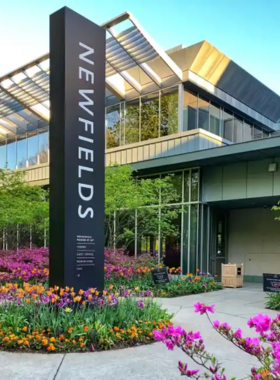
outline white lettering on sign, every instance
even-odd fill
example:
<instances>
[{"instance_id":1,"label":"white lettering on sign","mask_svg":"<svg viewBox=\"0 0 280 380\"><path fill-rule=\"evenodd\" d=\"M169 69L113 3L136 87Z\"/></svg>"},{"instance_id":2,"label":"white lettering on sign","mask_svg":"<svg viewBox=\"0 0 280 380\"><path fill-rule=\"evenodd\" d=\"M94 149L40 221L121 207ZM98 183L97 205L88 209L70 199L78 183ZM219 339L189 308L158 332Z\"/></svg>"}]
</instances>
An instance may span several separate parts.
<instances>
[{"instance_id":1,"label":"white lettering on sign","mask_svg":"<svg viewBox=\"0 0 280 380\"><path fill-rule=\"evenodd\" d=\"M81 112L81 116L78 121L79 135L79 139L78 156L79 160L85 160L94 163L94 138L94 121L87 118L94 117L93 107L94 105L93 97L94 89L82 89L82 83L79 91L79 105ZM94 74L92 66L94 66L94 49L80 41L79 46L83 48L83 52L79 55L79 59L81 62L78 73L81 83L88 82L94 86ZM80 202L92 202L94 195L94 185L86 183L82 175L94 171L93 166L78 165L78 178L83 181L78 183L78 191ZM87 218L85 217L94 218L94 211L92 207L87 205L85 206L81 204L78 207L78 214L80 218Z\"/></svg>"}]
</instances>

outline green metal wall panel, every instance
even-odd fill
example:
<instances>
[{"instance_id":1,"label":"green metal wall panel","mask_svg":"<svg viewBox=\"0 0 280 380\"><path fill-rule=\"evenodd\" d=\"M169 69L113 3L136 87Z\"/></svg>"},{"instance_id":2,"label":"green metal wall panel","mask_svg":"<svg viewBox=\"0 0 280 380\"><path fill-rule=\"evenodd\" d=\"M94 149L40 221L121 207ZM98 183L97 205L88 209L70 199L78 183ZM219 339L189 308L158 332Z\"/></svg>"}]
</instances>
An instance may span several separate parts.
<instances>
[{"instance_id":1,"label":"green metal wall panel","mask_svg":"<svg viewBox=\"0 0 280 380\"><path fill-rule=\"evenodd\" d=\"M210 167L203 168L202 175L202 201L207 202L252 198L275 196L279 195L280 200L280 157L275 158L253 161L236 163L222 166ZM276 172L269 172L269 164L274 162L279 163Z\"/></svg>"},{"instance_id":2,"label":"green metal wall panel","mask_svg":"<svg viewBox=\"0 0 280 380\"><path fill-rule=\"evenodd\" d=\"M268 172L269 164L274 161L271 159L264 159L266 160L254 161L248 162L248 167L247 190L247 198L252 198L266 196L273 196L273 173Z\"/></svg>"},{"instance_id":3,"label":"green metal wall panel","mask_svg":"<svg viewBox=\"0 0 280 380\"><path fill-rule=\"evenodd\" d=\"M222 182L223 184L223 167L210 167L203 169L202 176L202 197L204 202L217 201L223 199Z\"/></svg>"},{"instance_id":4,"label":"green metal wall panel","mask_svg":"<svg viewBox=\"0 0 280 380\"><path fill-rule=\"evenodd\" d=\"M247 163L239 163L235 164L227 165L223 167L223 199L225 200L246 198L247 190L246 192L247 182Z\"/></svg>"}]
</instances>

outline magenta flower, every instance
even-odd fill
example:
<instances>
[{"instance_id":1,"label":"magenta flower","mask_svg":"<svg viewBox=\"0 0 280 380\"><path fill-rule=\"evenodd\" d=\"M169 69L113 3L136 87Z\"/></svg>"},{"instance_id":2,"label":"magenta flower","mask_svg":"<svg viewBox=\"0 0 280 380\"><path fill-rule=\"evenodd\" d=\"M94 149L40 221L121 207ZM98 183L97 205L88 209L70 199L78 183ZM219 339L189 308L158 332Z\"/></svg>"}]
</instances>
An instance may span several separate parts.
<instances>
[{"instance_id":1,"label":"magenta flower","mask_svg":"<svg viewBox=\"0 0 280 380\"><path fill-rule=\"evenodd\" d=\"M163 332L156 330L153 331L154 339L157 341L162 341L164 340L166 336Z\"/></svg>"},{"instance_id":2,"label":"magenta flower","mask_svg":"<svg viewBox=\"0 0 280 380\"><path fill-rule=\"evenodd\" d=\"M206 313L207 311L213 313L214 313L214 307L215 305L208 306L203 303L197 302L198 303L194 304L195 313L200 313L201 315Z\"/></svg>"},{"instance_id":3,"label":"magenta flower","mask_svg":"<svg viewBox=\"0 0 280 380\"><path fill-rule=\"evenodd\" d=\"M272 322L272 319L267 315L258 314L258 315L254 317L249 319L248 323L247 323L250 328L255 327L256 332L258 332L261 334L265 333L264 332L269 330Z\"/></svg>"},{"instance_id":4,"label":"magenta flower","mask_svg":"<svg viewBox=\"0 0 280 380\"><path fill-rule=\"evenodd\" d=\"M213 326L215 329L219 328L220 324L221 323L217 320L213 321Z\"/></svg>"},{"instance_id":5,"label":"magenta flower","mask_svg":"<svg viewBox=\"0 0 280 380\"><path fill-rule=\"evenodd\" d=\"M235 338L239 338L238 339L242 338L242 331L239 327L234 333Z\"/></svg>"},{"instance_id":6,"label":"magenta flower","mask_svg":"<svg viewBox=\"0 0 280 380\"><path fill-rule=\"evenodd\" d=\"M178 367L182 375L186 375L186 376L190 377L198 373L200 371L198 370L188 370L187 368L187 364L180 361L178 363Z\"/></svg>"},{"instance_id":7,"label":"magenta flower","mask_svg":"<svg viewBox=\"0 0 280 380\"><path fill-rule=\"evenodd\" d=\"M166 346L168 349L169 350L173 350L174 349L174 345L170 339L166 339L165 342Z\"/></svg>"},{"instance_id":8,"label":"magenta flower","mask_svg":"<svg viewBox=\"0 0 280 380\"><path fill-rule=\"evenodd\" d=\"M226 323L222 323L221 326L222 327L225 329L229 330L231 328L229 324L225 322Z\"/></svg>"}]
</instances>

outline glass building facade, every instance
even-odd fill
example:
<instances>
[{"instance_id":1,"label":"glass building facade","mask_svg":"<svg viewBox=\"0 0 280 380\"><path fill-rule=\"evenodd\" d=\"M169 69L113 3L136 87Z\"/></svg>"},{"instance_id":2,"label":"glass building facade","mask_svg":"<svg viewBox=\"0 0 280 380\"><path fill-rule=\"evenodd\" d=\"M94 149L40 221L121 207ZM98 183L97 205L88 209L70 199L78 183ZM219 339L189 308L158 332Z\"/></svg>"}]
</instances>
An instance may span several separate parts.
<instances>
[{"instance_id":1,"label":"glass building facade","mask_svg":"<svg viewBox=\"0 0 280 380\"><path fill-rule=\"evenodd\" d=\"M46 127L34 130L32 132L28 132L24 134L18 134L13 137L0 140L0 168L17 169L26 168L31 166L50 162L49 161L49 128L47 125Z\"/></svg>"},{"instance_id":2,"label":"glass building facade","mask_svg":"<svg viewBox=\"0 0 280 380\"><path fill-rule=\"evenodd\" d=\"M178 210L172 221L175 228L170 236L166 232L162 233L160 230L147 233L138 233L141 220L136 211L132 213L126 212L125 217L129 224L131 229L135 231L134 237L127 249L131 255L138 255L148 253L157 256L166 265L170 267L182 267L184 273L195 272L197 268L203 268L208 271L209 265L209 256L207 252L209 245L208 238L209 240L209 210L207 205L203 204L200 200L200 172L198 168L194 168L172 173L159 174L158 177L161 177L172 174L171 179L176 191L174 203L171 199L168 204L162 202L162 198L159 194L159 199L158 204L147 206L153 208L159 219L164 218L166 213L172 210ZM120 241L116 247L123 247L122 241ZM155 176L149 176L149 178L155 178ZM118 214L116 218L118 221Z\"/></svg>"},{"instance_id":3,"label":"glass building facade","mask_svg":"<svg viewBox=\"0 0 280 380\"><path fill-rule=\"evenodd\" d=\"M154 93L129 101L120 103L106 108L106 147L107 149L160 137L178 133L178 116L179 112L178 103L178 85L165 90Z\"/></svg>"},{"instance_id":4,"label":"glass building facade","mask_svg":"<svg viewBox=\"0 0 280 380\"><path fill-rule=\"evenodd\" d=\"M235 143L264 138L270 136L267 132L243 119L215 103L203 97L188 90L184 90L183 110L179 106L179 85L153 93L125 102L106 107L105 127L106 131L106 149L112 148L179 133L179 112L182 112L183 126L182 131L186 131L201 128ZM22 134L14 134L8 133L0 139L0 168L18 169L49 162L49 138L48 125Z\"/></svg>"},{"instance_id":5,"label":"glass building facade","mask_svg":"<svg viewBox=\"0 0 280 380\"><path fill-rule=\"evenodd\" d=\"M269 133L243 119L237 115L214 102L201 96L202 95L185 90L184 93L183 121L183 130L185 131L200 128L222 137L232 142L237 143L268 137Z\"/></svg>"}]
</instances>

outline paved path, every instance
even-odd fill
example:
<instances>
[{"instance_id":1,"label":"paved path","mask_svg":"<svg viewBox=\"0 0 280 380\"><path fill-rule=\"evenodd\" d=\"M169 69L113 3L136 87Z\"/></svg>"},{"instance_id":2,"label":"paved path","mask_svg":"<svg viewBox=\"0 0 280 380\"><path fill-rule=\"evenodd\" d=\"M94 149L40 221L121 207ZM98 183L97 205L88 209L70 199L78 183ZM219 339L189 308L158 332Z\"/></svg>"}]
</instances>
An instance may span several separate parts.
<instances>
[{"instance_id":1,"label":"paved path","mask_svg":"<svg viewBox=\"0 0 280 380\"><path fill-rule=\"evenodd\" d=\"M178 350L168 351L161 342L147 346L127 349L96 353L70 354L65 355L59 354L48 355L44 354L28 354L0 353L0 380L8 380L106 380L110 379L117 380L172 380L181 379L177 366L178 359L185 360L186 356ZM264 305L265 295L258 286L234 290L228 289L222 291L199 295L159 300L163 305L175 314L173 323L182 325L185 329L195 331L200 330L205 340L207 349L215 354L225 364L227 376L245 377L254 361L250 356L242 352L219 336L214 330L209 328L209 324L205 316L194 314L192 305L197 301L216 304L216 311L214 318L222 322L226 321L236 328L240 327L250 336L254 335L252 330L248 329L246 323L249 317L261 312L274 316L276 312L265 310Z\"/></svg>"}]
</instances>

